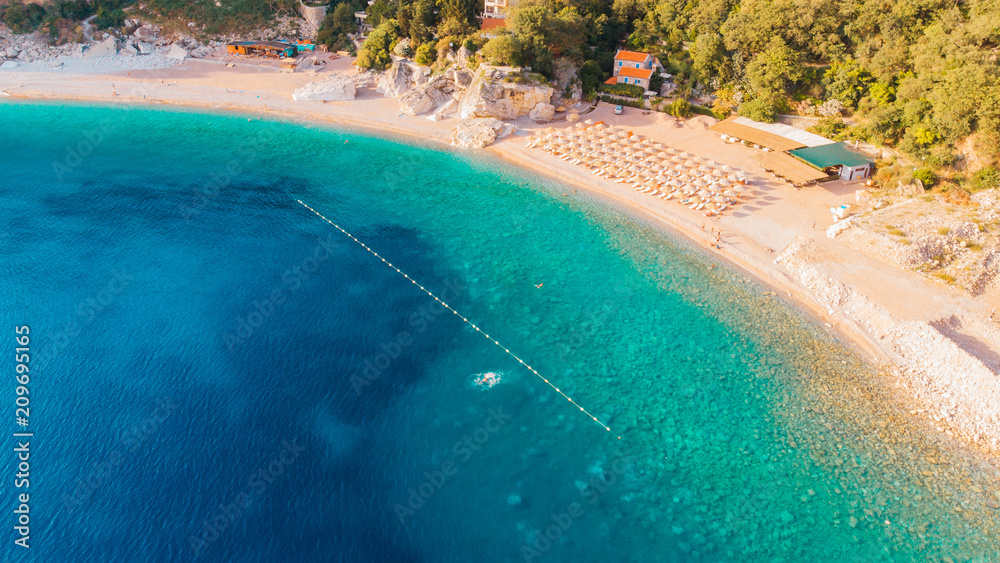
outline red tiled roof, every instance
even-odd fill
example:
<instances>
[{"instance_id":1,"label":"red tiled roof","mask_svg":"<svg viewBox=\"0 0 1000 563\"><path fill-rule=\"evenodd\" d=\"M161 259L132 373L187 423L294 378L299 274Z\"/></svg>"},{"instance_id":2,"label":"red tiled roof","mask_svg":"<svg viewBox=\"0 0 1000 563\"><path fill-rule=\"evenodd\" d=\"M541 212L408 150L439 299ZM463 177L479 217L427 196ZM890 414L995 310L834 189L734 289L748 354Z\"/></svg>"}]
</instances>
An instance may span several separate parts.
<instances>
[{"instance_id":1,"label":"red tiled roof","mask_svg":"<svg viewBox=\"0 0 1000 563\"><path fill-rule=\"evenodd\" d=\"M495 28L504 27L506 20L503 18L491 18L483 17L481 24L481 31L487 31Z\"/></svg>"},{"instance_id":2,"label":"red tiled roof","mask_svg":"<svg viewBox=\"0 0 1000 563\"><path fill-rule=\"evenodd\" d=\"M615 56L615 60L624 60L641 63L646 61L651 55L645 53L635 52L623 50L619 50Z\"/></svg>"},{"instance_id":3,"label":"red tiled roof","mask_svg":"<svg viewBox=\"0 0 1000 563\"><path fill-rule=\"evenodd\" d=\"M633 78L649 79L651 77L652 71L651 69L639 69L628 67L623 67L619 69L618 76L623 76Z\"/></svg>"},{"instance_id":4,"label":"red tiled roof","mask_svg":"<svg viewBox=\"0 0 1000 563\"><path fill-rule=\"evenodd\" d=\"M604 82L604 84L612 85L613 84L617 84L617 78L618 77L614 76Z\"/></svg>"}]
</instances>

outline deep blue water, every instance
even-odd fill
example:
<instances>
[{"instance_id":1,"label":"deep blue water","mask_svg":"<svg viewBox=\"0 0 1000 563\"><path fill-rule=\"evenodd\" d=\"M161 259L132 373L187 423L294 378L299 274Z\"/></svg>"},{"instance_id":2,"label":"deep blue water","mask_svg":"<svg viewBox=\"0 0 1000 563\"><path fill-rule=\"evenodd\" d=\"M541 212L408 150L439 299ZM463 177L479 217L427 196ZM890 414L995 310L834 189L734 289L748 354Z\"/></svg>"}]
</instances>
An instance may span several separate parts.
<instances>
[{"instance_id":1,"label":"deep blue water","mask_svg":"<svg viewBox=\"0 0 1000 563\"><path fill-rule=\"evenodd\" d=\"M909 460L892 457L873 435L890 415L875 415L857 390L871 371L808 320L725 268L709 271L707 258L628 216L487 160L355 134L233 116L83 106L2 104L0 207L4 217L1 315L14 351L13 326L31 329L31 549L16 547L12 530L2 550L13 561L437 561L910 560L928 554L992 558L980 521L950 513L957 497L934 493ZM298 198L323 213L445 300L613 428L609 433L570 405L516 361L354 242L295 202ZM15 459L4 456L4 506L15 502ZM487 391L472 382L484 372L500 373L501 383ZM817 391L823 384L855 395L852 403ZM2 391L12 420L15 382ZM915 429L904 446L925 447Z\"/></svg>"}]
</instances>

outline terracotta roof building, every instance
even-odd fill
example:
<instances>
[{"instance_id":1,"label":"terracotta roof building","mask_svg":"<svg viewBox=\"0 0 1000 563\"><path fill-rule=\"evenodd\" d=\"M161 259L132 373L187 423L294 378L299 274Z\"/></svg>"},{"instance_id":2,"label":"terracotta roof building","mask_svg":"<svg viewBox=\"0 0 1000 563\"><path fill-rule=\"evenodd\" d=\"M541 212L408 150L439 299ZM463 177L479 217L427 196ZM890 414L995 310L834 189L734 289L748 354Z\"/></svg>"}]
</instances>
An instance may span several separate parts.
<instances>
[{"instance_id":1,"label":"terracotta roof building","mask_svg":"<svg viewBox=\"0 0 1000 563\"><path fill-rule=\"evenodd\" d=\"M660 67L659 63L651 54L624 50L619 50L615 56L613 68L613 78L605 83L632 84L642 86L645 90L649 90L649 83L654 71Z\"/></svg>"}]
</instances>

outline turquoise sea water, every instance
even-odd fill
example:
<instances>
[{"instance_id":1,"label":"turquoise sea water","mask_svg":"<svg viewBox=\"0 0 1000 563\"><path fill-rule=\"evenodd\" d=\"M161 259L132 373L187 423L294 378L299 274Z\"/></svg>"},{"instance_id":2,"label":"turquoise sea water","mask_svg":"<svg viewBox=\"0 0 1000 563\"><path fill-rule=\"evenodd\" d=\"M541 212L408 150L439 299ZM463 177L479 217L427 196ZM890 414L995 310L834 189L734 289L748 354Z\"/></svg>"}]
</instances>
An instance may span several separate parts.
<instances>
[{"instance_id":1,"label":"turquoise sea water","mask_svg":"<svg viewBox=\"0 0 1000 563\"><path fill-rule=\"evenodd\" d=\"M11 531L2 551L13 561L751 561L996 560L996 526L984 500L998 500L986 463L912 421L876 373L813 323L756 285L635 217L488 159L358 134L229 115L46 104L6 104L0 134L4 320L13 353L15 325L31 326L31 549L17 548ZM608 433L500 349L348 238L295 202L299 199L326 215L458 310L612 428ZM3 460L5 505L15 502L13 437ZM500 383L488 389L473 383L483 373L500 374ZM13 422L13 380L9 377L5 411Z\"/></svg>"}]
</instances>

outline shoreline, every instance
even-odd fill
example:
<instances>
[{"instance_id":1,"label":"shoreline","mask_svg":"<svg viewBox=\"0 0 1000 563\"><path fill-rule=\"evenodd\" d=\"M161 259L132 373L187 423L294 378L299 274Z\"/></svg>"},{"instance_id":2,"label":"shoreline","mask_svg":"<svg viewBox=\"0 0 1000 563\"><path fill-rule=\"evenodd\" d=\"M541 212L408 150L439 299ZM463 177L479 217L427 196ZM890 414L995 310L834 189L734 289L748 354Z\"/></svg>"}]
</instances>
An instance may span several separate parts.
<instances>
[{"instance_id":1,"label":"shoreline","mask_svg":"<svg viewBox=\"0 0 1000 563\"><path fill-rule=\"evenodd\" d=\"M926 317L900 318L885 312L895 294L879 295L872 288L877 283L896 282L913 285L913 295L923 296L930 284L914 283L912 273L890 271L886 265L866 264L880 275L866 284L851 284L847 276L855 266L853 252L840 252L821 230L812 232L783 221L780 211L766 206L810 198L807 205L837 196L840 202L853 195L850 185L839 194L786 192L750 166L750 149L722 144L695 119L682 124L658 115L649 119L635 115L623 125L643 136L664 135L668 144L701 155L689 146L704 146L716 152L704 155L746 171L761 192L722 218L704 219L674 202L655 199L624 186L601 179L537 150L525 148L519 134L498 141L483 152L527 174L542 177L580 190L601 202L642 219L667 236L678 239L774 291L773 295L811 318L879 371L895 371L897 378L876 379L888 389L903 382L908 394L904 401L937 413L951 393L935 394L902 380L911 368L893 331L910 322L931 322ZM248 65L234 71L212 61L187 61L179 67L139 71L110 75L72 75L79 80L69 81L63 74L42 72L13 72L0 74L0 89L13 101L79 102L112 106L171 107L242 114L306 125L329 124L368 134L437 145L452 150L450 130L456 119L433 122L421 117L397 117L397 102L363 88L355 101L321 103L291 101L291 90L323 77L310 74L261 73L261 68ZM985 425L975 423L982 413L970 407L967 419L944 421L937 429L990 454L1000 449L1000 413L992 413ZM840 303L820 293L805 278L826 277L853 290L874 309L875 314L851 315L848 310L858 299ZM601 109L585 117L623 127L603 104ZM712 250L712 236L705 229L709 225L725 233L721 250ZM523 130L573 126L567 123L538 125L520 119L516 124ZM929 299L936 304L970 301L937 293ZM804 225L827 213L816 204L816 213L795 218ZM235 72L242 89L231 91L228 80L218 78ZM130 93L118 96L114 83L136 86ZM817 274L813 265L821 261L826 269ZM809 248L808 256L791 252ZM267 78L261 89L249 88Z\"/></svg>"}]
</instances>

